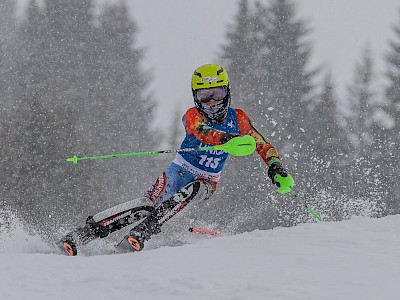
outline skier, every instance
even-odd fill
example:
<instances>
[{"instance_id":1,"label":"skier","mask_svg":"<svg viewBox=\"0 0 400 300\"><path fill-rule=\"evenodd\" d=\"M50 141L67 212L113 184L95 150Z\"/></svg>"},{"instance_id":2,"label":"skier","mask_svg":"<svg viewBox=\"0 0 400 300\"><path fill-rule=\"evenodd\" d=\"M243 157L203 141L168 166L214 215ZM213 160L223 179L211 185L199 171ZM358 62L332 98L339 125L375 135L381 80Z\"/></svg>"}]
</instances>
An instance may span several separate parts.
<instances>
[{"instance_id":1,"label":"skier","mask_svg":"<svg viewBox=\"0 0 400 300\"><path fill-rule=\"evenodd\" d=\"M76 255L76 242L85 243L97 237L105 237L111 232L119 229L141 218L141 222L130 230L129 234L121 241L118 247L125 250L138 251L142 250L145 242L153 235L159 233L161 225L177 213L190 201L203 201L208 199L216 189L223 167L228 156L226 152L218 150L187 152L178 153L172 163L156 180L150 189L145 193L144 197L119 205L88 218L87 223L74 237L71 233L63 240L65 248L70 255ZM290 192L294 184L293 179L282 165L277 151L274 146L255 129L249 118L243 110L231 108L230 84L226 70L219 65L207 64L201 66L194 71L191 82L194 101L195 106L187 110L182 119L186 133L181 148L193 148L223 144L236 137L247 135L253 137L256 143L256 150L268 167L268 175L274 184L278 185L285 184L285 193ZM277 181L277 174L281 181Z\"/></svg>"}]
</instances>

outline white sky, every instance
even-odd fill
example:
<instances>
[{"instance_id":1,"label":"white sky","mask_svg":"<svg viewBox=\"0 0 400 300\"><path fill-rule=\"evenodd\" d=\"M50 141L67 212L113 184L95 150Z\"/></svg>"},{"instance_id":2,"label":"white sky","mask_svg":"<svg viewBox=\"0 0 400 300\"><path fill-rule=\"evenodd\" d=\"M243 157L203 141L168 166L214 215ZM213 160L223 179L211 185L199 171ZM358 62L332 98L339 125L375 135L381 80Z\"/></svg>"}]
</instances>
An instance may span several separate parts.
<instances>
[{"instance_id":1,"label":"white sky","mask_svg":"<svg viewBox=\"0 0 400 300\"><path fill-rule=\"evenodd\" d=\"M152 89L160 103L155 123L162 128L169 127L174 116L173 112L178 104L183 112L193 104L190 85L191 74L195 68L204 63L215 62L220 46L224 43L227 26L232 23L238 9L238 0L172 0L168 1L150 0L127 0L131 7L133 17L140 31L137 37L139 44L147 49L143 67L152 71L154 78ZM312 66L323 65L329 66L341 94L343 94L345 83L353 78L354 64L368 42L371 47L377 71L382 72L384 68L383 56L388 51L388 39L394 36L392 25L398 24L400 16L400 2L396 0L295 0L300 18L308 20L312 31L308 37L313 46Z\"/></svg>"}]
</instances>

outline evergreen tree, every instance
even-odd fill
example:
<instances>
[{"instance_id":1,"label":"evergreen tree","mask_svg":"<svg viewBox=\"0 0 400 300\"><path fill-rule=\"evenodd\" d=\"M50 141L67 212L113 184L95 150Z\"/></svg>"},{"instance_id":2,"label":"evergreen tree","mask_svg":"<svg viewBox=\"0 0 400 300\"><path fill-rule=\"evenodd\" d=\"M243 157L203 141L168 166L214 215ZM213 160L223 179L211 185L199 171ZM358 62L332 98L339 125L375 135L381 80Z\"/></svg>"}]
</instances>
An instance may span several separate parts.
<instances>
[{"instance_id":1,"label":"evergreen tree","mask_svg":"<svg viewBox=\"0 0 400 300\"><path fill-rule=\"evenodd\" d=\"M252 96L252 87L250 78L254 64L254 59L253 55L255 51L254 45L253 28L253 20L252 15L249 10L248 0L241 0L239 3L239 12L235 19L236 22L227 33L227 37L228 43L222 47L221 59L223 63L228 69L232 91L232 95L240 106L247 105L245 100Z\"/></svg>"},{"instance_id":2,"label":"evergreen tree","mask_svg":"<svg viewBox=\"0 0 400 300\"><path fill-rule=\"evenodd\" d=\"M380 157L376 157L374 154L380 152L380 144L376 135L380 126L375 121L375 115L379 108L374 92L374 81L373 63L371 57L370 51L367 47L363 52L362 61L356 65L356 69L354 81L348 88L348 101L351 105L351 114L347 121L350 136L350 140L355 150L350 158L350 162L352 173L351 180L354 184L349 192L355 195L369 197L376 194L382 182L380 182L383 174L381 169L376 167L379 163Z\"/></svg>"},{"instance_id":3,"label":"evergreen tree","mask_svg":"<svg viewBox=\"0 0 400 300\"><path fill-rule=\"evenodd\" d=\"M14 1L10 0L2 0L0 3L0 16L1 14L0 23L0 28L2 28L1 32L0 33L0 45L4 45L8 44L13 35L13 27L15 24L15 6Z\"/></svg>"},{"instance_id":4,"label":"evergreen tree","mask_svg":"<svg viewBox=\"0 0 400 300\"><path fill-rule=\"evenodd\" d=\"M287 152L291 152L291 148L298 150L304 143L303 139L305 130L308 113L307 107L313 87L311 81L314 72L307 71L307 65L311 51L309 45L303 40L307 32L304 21L295 20L295 5L289 0L280 1L272 0L269 7L268 26L266 26L268 31L264 33L264 42L268 49L262 57L260 62L263 66L266 74L259 74L262 78L260 86L260 93L262 92L266 95L265 104L271 106L275 109L274 113L278 115L278 123L282 128L279 132L279 136L285 140L289 137L289 141L283 144Z\"/></svg>"},{"instance_id":5,"label":"evergreen tree","mask_svg":"<svg viewBox=\"0 0 400 300\"><path fill-rule=\"evenodd\" d=\"M395 40L391 40L389 44L390 48L390 51L386 58L388 69L386 75L389 83L386 89L387 108L387 113L390 117L385 119L393 121L391 122L385 122L385 142L386 146L382 153L384 154L385 182L385 186L388 192L388 214L400 213L400 205L397 196L400 190L396 180L400 170L400 138L399 134L400 130L400 20L393 28L395 35Z\"/></svg>"},{"instance_id":6,"label":"evergreen tree","mask_svg":"<svg viewBox=\"0 0 400 300\"><path fill-rule=\"evenodd\" d=\"M17 113L11 113L2 123L2 130L0 135L1 153L1 169L2 195L7 203L25 223L28 227L47 234L56 233L55 229L66 222L74 223L85 209L87 203L82 202L86 198L80 198L79 193L83 191L77 183L84 178L84 174L76 174L68 167L63 159L66 155L64 142L70 142L74 134L73 122L61 123L57 120L58 112L46 110L40 103L40 97L35 97L29 101L24 101L25 107L19 107ZM72 117L67 108L63 108L62 113ZM89 182L87 177L83 184ZM58 135L53 133L58 131Z\"/></svg>"},{"instance_id":7,"label":"evergreen tree","mask_svg":"<svg viewBox=\"0 0 400 300\"><path fill-rule=\"evenodd\" d=\"M39 94L45 94L49 76L47 72L49 65L45 56L47 49L46 42L44 38L46 23L46 17L44 13L38 6L35 0L30 0L25 18L20 26L13 47L12 55L13 65L13 76L11 81L13 93L12 96L17 105L21 99L30 99Z\"/></svg>"},{"instance_id":8,"label":"evergreen tree","mask_svg":"<svg viewBox=\"0 0 400 300\"><path fill-rule=\"evenodd\" d=\"M0 29L1 27L0 36L0 51L2 60L4 60L9 48L12 43L12 41L15 36L15 27L16 23L15 12L15 2L11 0L2 0L0 3Z\"/></svg>"},{"instance_id":9,"label":"evergreen tree","mask_svg":"<svg viewBox=\"0 0 400 300\"><path fill-rule=\"evenodd\" d=\"M62 0L45 0L47 22L46 35L46 43L52 46L47 50L48 58L51 63L48 69L53 78L52 87L54 90L54 95L60 99L65 103L81 106L85 102L88 88L87 84L85 71L90 65L93 58L89 56L89 52L91 41L94 35L94 31L91 22L93 17L90 11L92 6L92 0L79 0L71 2L67 2Z\"/></svg>"},{"instance_id":10,"label":"evergreen tree","mask_svg":"<svg viewBox=\"0 0 400 300\"><path fill-rule=\"evenodd\" d=\"M12 60L10 57L11 47L15 38L16 19L15 16L15 2L11 0L2 0L0 3L0 29L1 27L0 36L0 102L1 100L0 116L1 118L6 111L11 105L10 96L10 92L12 89L10 86L10 78L12 74L12 70L10 67Z\"/></svg>"},{"instance_id":11,"label":"evergreen tree","mask_svg":"<svg viewBox=\"0 0 400 300\"><path fill-rule=\"evenodd\" d=\"M308 71L307 66L311 48L303 39L307 32L304 22L295 19L295 5L289 0L279 1L271 0L266 4L256 3L253 9L248 9L247 2L243 0L233 31L228 34L228 44L223 47L224 52L221 56L229 63L226 67L229 72L232 88L235 84L234 80L239 80L238 89L244 88L244 92L232 90L232 95L239 94L243 99L233 99L232 104L244 108L258 130L287 157L282 157L284 164L294 176L298 185L303 186L302 177L307 178L309 174L304 174L311 168L305 168L309 155L306 148L310 141L307 121L310 115L308 106L312 96L313 86L311 81L316 71ZM260 159L252 157L230 159L221 182L221 189L225 198L230 199L223 209L231 213L224 215L228 218L236 218L235 223L240 217L242 230L249 230L255 226L259 228L268 228L278 224L287 226L297 222L297 206L286 197L286 202L273 203L275 190L266 174L268 169ZM244 20L251 20L246 28L243 24ZM246 66L240 66L243 61ZM247 215L246 219L241 217Z\"/></svg>"},{"instance_id":12,"label":"evergreen tree","mask_svg":"<svg viewBox=\"0 0 400 300\"><path fill-rule=\"evenodd\" d=\"M129 16L127 8L124 2L119 2L111 6L107 6L99 18L99 24L97 39L92 48L95 54L94 65L89 76L91 80L90 105L92 113L86 121L90 127L89 140L105 152L124 152L141 151L153 149L157 146L158 135L151 127L155 104L154 98L146 92L151 78L141 67L140 63L143 57L142 50L136 47L136 26ZM145 157L137 159L133 159L126 163L120 160L106 162L111 178L116 178L108 192L111 201L119 202L141 196L157 173L148 172L154 164L156 158L150 157Z\"/></svg>"},{"instance_id":13,"label":"evergreen tree","mask_svg":"<svg viewBox=\"0 0 400 300\"><path fill-rule=\"evenodd\" d=\"M312 159L312 164L314 171L319 174L314 180L319 183L312 186L317 190L327 190L336 193L343 193L345 190L346 180L343 176L343 172L346 173L346 167L348 163L349 145L346 139L346 134L343 128L339 125L337 105L338 101L335 95L334 85L332 77L329 72L325 77L323 84L322 93L320 94L319 99L312 111L312 122L313 126L310 132L313 137L312 144L310 148Z\"/></svg>"},{"instance_id":14,"label":"evergreen tree","mask_svg":"<svg viewBox=\"0 0 400 300\"><path fill-rule=\"evenodd\" d=\"M308 199L309 204L313 206L318 211L324 214L324 220L339 220L343 219L343 212L346 205L343 200L348 186L351 181L349 171L351 164L348 157L352 150L350 144L346 138L346 133L339 121L338 103L338 99L335 94L335 86L331 74L327 73L324 79L321 92L313 106L311 120L312 126L309 133L313 137L310 141L309 153L310 157L309 166L310 170L316 175L308 183L307 190L316 192L316 196ZM311 202L314 197L314 203Z\"/></svg>"},{"instance_id":15,"label":"evergreen tree","mask_svg":"<svg viewBox=\"0 0 400 300\"><path fill-rule=\"evenodd\" d=\"M348 120L348 126L351 136L352 141L356 150L355 155L356 159L362 157L366 159L369 154L368 149L373 140L370 131L373 122L372 118L373 111L371 108L373 107L374 95L372 90L373 68L371 57L369 49L366 49L362 57L362 62L357 64L356 67L355 76L353 84L348 87L348 92L349 94L348 101L351 105L352 116L351 114Z\"/></svg>"},{"instance_id":16,"label":"evergreen tree","mask_svg":"<svg viewBox=\"0 0 400 300\"><path fill-rule=\"evenodd\" d=\"M68 45L63 44L65 36L60 32L62 26L54 20L56 14L64 14L66 10L59 11L52 6L55 2L47 3L46 10L39 9L35 1L30 1L26 17L18 29L16 41L12 46L12 75L8 78L11 89L12 109L8 109L3 120L3 129L1 133L2 169L0 180L4 183L3 196L24 220L29 227L54 233L54 226L61 223L75 224L89 214L98 209L98 203L104 203L104 184L102 180L104 174L99 167L95 169L90 165L81 166L78 172L65 162L66 157L78 152L80 140L77 123L80 118L77 108L80 100L85 96L79 93L80 87L74 81L80 77L79 84L84 84L83 64L68 64L73 59L66 54L79 53L79 51L72 51L74 43L80 49L83 44L74 42L74 38L69 37ZM76 55L75 60L79 62L82 56ZM85 23L76 21L78 25ZM74 3L81 8L80 3ZM60 28L53 28L58 24Z\"/></svg>"}]
</instances>

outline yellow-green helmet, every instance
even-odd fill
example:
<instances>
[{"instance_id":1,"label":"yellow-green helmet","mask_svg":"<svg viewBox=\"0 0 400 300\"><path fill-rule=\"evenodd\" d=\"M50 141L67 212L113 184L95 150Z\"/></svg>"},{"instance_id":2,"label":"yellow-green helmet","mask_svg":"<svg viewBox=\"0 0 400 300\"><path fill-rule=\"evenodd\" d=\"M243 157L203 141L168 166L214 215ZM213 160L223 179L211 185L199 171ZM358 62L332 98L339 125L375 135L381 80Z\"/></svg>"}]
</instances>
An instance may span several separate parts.
<instances>
[{"instance_id":1,"label":"yellow-green helmet","mask_svg":"<svg viewBox=\"0 0 400 300\"><path fill-rule=\"evenodd\" d=\"M228 75L225 69L218 65L214 64L206 64L201 66L195 70L192 76L192 90L196 90L200 89L216 87L221 86L229 86L229 80Z\"/></svg>"},{"instance_id":2,"label":"yellow-green helmet","mask_svg":"<svg viewBox=\"0 0 400 300\"><path fill-rule=\"evenodd\" d=\"M214 64L206 64L197 68L194 72L192 76L191 86L195 104L199 111L209 119L214 122L220 122L224 120L227 114L231 99L230 96L230 90L228 74L224 68L218 65ZM198 91L204 89L211 89L211 92L214 88L221 89L222 86L225 90L225 94L220 98L224 97L222 103L216 106L210 106L203 102L198 100L197 93Z\"/></svg>"}]
</instances>

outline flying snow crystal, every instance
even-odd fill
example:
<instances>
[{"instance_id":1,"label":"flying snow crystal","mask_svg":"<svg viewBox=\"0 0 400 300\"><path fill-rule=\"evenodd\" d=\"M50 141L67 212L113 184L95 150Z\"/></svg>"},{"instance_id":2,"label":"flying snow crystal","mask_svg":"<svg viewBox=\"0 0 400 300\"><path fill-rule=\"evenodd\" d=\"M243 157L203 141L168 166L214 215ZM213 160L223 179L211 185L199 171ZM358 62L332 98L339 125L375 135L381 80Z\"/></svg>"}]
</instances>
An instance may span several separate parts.
<instances>
[{"instance_id":1,"label":"flying snow crystal","mask_svg":"<svg viewBox=\"0 0 400 300\"><path fill-rule=\"evenodd\" d=\"M306 129L301 128L300 129L304 134L305 130Z\"/></svg>"},{"instance_id":2,"label":"flying snow crystal","mask_svg":"<svg viewBox=\"0 0 400 300\"><path fill-rule=\"evenodd\" d=\"M274 109L274 107L269 107L267 108L269 111L273 111Z\"/></svg>"}]
</instances>

